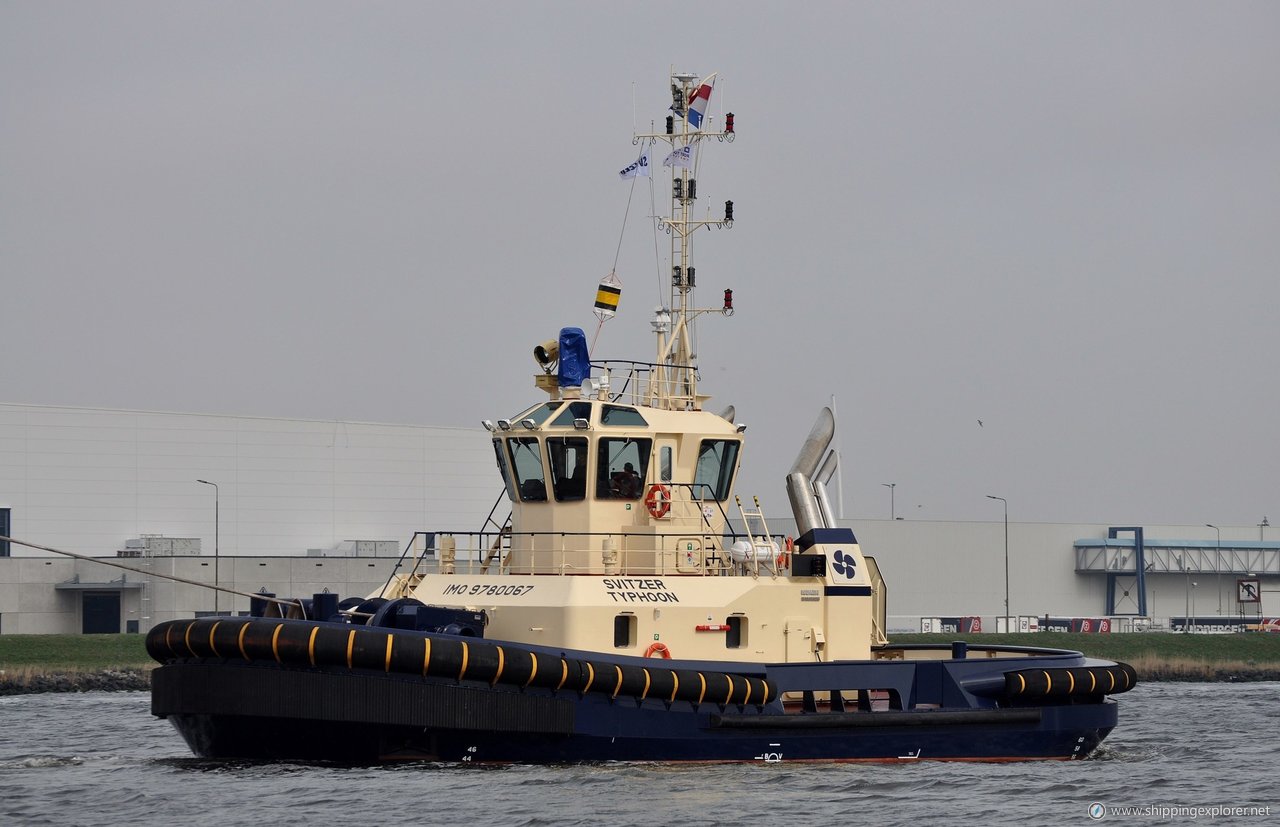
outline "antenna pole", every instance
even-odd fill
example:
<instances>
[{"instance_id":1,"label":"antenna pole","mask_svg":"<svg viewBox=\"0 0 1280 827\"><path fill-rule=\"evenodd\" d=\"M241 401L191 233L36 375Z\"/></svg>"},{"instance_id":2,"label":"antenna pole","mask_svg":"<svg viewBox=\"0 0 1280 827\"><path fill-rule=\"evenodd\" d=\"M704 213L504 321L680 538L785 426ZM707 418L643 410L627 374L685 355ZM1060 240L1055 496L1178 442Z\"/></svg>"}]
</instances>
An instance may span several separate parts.
<instances>
[{"instance_id":1,"label":"antenna pole","mask_svg":"<svg viewBox=\"0 0 1280 827\"><path fill-rule=\"evenodd\" d=\"M698 395L696 356L694 349L694 322L698 316L710 312L733 313L728 298L724 308L696 308L694 301L696 273L692 265L692 234L700 228L723 228L732 226L732 215L727 208L724 220L696 220L693 216L696 201L695 152L699 143L710 138L731 142L735 136L729 123L722 131L710 131L704 122L695 127L689 115L701 87L714 83L715 73L701 80L694 73L671 73L672 107L667 132L637 135L636 140L650 139L666 143L671 148L669 157L679 160L671 165L670 217L657 217L658 227L671 235L670 258L672 265L669 325L655 323L658 350L650 397L653 406L673 410L697 410L704 400Z\"/></svg>"}]
</instances>

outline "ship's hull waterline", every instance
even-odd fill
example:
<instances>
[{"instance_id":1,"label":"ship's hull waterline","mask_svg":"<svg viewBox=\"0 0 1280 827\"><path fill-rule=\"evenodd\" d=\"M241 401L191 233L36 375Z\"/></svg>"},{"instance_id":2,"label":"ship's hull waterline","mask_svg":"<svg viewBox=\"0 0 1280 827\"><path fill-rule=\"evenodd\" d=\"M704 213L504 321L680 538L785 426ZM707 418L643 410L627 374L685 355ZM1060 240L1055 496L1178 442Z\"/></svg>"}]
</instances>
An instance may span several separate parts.
<instances>
[{"instance_id":1,"label":"ship's hull waterline","mask_svg":"<svg viewBox=\"0 0 1280 827\"><path fill-rule=\"evenodd\" d=\"M1117 723L1117 706L1094 692L1045 703L1045 693L1020 701L1009 694L1028 681L1009 680L1045 657L962 661L877 661L819 664L716 664L630 658L607 661L595 653L552 652L495 641L309 621L257 619L202 620L161 623L148 636L148 650L163 664L153 671L153 713L171 721L197 755L210 758L313 760L359 763L401 760L546 763L586 761L767 761L1066 760L1086 757ZM945 684L983 706L927 704L910 709L857 709L857 701L830 703L829 684L886 688L884 696L907 692L917 700L948 694ZM1034 673L1090 673L1104 686L1132 679L1122 668L1057 665ZM786 696L824 699L807 712ZM1076 653L1062 653L1053 663L1084 663ZM866 707L876 693L864 693Z\"/></svg>"}]
</instances>

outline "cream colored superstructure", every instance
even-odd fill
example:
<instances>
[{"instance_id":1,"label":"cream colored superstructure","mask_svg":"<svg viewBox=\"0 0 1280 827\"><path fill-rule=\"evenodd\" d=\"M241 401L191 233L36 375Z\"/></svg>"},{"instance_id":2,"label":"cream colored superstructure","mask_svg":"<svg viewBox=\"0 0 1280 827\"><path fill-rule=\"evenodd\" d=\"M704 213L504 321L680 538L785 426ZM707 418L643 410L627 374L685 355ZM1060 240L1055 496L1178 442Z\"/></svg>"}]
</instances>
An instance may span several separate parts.
<instances>
[{"instance_id":1,"label":"cream colored superstructure","mask_svg":"<svg viewBox=\"0 0 1280 827\"><path fill-rule=\"evenodd\" d=\"M411 594L424 603L484 610L489 617L486 638L623 655L643 655L655 643L661 643L674 658L768 662L862 659L869 657L872 640L870 596L825 597L824 592L830 581L817 578L675 575L628 574L615 576L471 575L435 575L425 578ZM622 641L614 636L620 622L628 628ZM731 622L739 626L736 639L728 635Z\"/></svg>"},{"instance_id":2,"label":"cream colored superstructure","mask_svg":"<svg viewBox=\"0 0 1280 827\"><path fill-rule=\"evenodd\" d=\"M668 411L573 395L532 409L513 421L524 425L494 429L494 450L511 502L510 525L486 535L452 535L435 539L442 574L397 576L380 597L412 597L426 604L484 611L489 619L486 638L627 655L662 654L686 659L772 662L865 659L879 638L873 607L875 576L849 531L817 528L802 548L768 536L763 523L747 538L725 538L732 480L737 471L743 433L725 418L702 411ZM572 441L573 464L585 487L578 489L565 468L552 472L566 440ZM640 484L621 491L619 477L626 462L634 464ZM625 421L642 420L644 425L609 426L607 411ZM523 471L515 471L517 451L528 454ZM611 460L609 453L620 445L627 450ZM824 558L816 570L811 559Z\"/></svg>"}]
</instances>

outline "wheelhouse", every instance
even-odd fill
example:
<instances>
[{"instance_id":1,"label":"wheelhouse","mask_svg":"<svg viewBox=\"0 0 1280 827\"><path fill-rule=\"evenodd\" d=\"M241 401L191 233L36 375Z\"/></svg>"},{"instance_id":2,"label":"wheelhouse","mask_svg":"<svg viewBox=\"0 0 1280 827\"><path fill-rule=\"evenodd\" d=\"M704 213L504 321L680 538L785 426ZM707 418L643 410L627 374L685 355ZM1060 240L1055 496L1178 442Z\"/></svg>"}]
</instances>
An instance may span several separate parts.
<instances>
[{"instance_id":1,"label":"wheelhouse","mask_svg":"<svg viewBox=\"0 0 1280 827\"><path fill-rule=\"evenodd\" d=\"M658 485L680 490L671 496L724 503L730 498L737 470L742 439L736 433L691 434L683 430L664 433L661 420L670 413L603 401L559 400L537 405L508 420L500 420L493 439L496 462L509 500L522 505L587 503L592 501L635 502L645 497L649 486ZM733 427L715 415L703 414L717 430L730 432Z\"/></svg>"}]
</instances>

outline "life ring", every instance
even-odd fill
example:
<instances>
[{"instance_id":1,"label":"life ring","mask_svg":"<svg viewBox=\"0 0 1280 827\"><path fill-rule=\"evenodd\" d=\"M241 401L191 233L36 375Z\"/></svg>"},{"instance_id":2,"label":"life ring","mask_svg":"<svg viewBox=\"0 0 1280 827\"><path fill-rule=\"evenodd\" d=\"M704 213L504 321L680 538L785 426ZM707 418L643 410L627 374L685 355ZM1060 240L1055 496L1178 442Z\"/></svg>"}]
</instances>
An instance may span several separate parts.
<instances>
[{"instance_id":1,"label":"life ring","mask_svg":"<svg viewBox=\"0 0 1280 827\"><path fill-rule=\"evenodd\" d=\"M648 490L644 502L649 513L654 519L661 519L667 515L671 506L671 495L670 490L667 486L660 484L652 484Z\"/></svg>"},{"instance_id":2,"label":"life ring","mask_svg":"<svg viewBox=\"0 0 1280 827\"><path fill-rule=\"evenodd\" d=\"M664 644L660 642L655 642L646 649L644 656L647 658L657 656L667 659L672 658L669 648Z\"/></svg>"}]
</instances>

